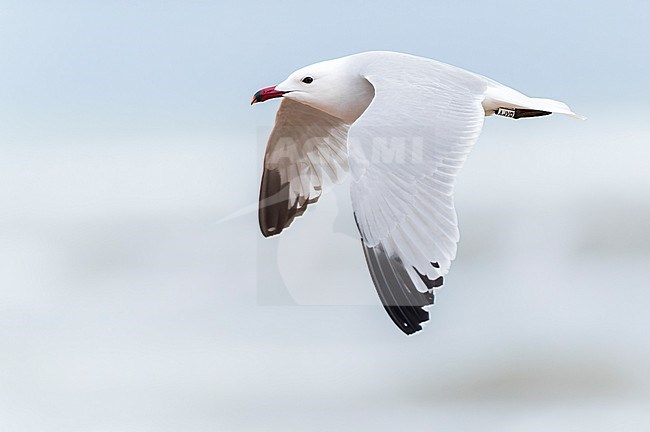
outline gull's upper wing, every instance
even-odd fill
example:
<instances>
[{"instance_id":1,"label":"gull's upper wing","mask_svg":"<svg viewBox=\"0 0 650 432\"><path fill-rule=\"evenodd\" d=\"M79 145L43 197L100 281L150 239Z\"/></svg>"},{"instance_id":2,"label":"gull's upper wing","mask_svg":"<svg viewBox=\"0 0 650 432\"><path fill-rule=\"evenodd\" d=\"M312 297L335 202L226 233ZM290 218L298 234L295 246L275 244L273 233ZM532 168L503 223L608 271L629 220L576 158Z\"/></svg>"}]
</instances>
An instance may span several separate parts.
<instances>
[{"instance_id":1,"label":"gull's upper wing","mask_svg":"<svg viewBox=\"0 0 650 432\"><path fill-rule=\"evenodd\" d=\"M267 143L259 202L259 221L262 234L267 237L278 234L292 223L294 218L303 214L308 204L316 202L320 196L324 182L328 179L337 183L348 169L346 140L349 125L337 118L304 104L287 99L283 99L277 112L275 125Z\"/></svg>"},{"instance_id":2,"label":"gull's upper wing","mask_svg":"<svg viewBox=\"0 0 650 432\"><path fill-rule=\"evenodd\" d=\"M433 303L433 290L440 286L455 256L459 233L452 195L456 176L480 133L484 118L483 100L486 88L485 78L452 66L421 58L397 54L371 59L361 73L375 87L375 96L367 110L351 127L349 133L349 160L352 177L351 193L353 206L371 276L386 310L403 332L410 334L421 329L421 323L428 320L428 311L422 308Z\"/></svg>"}]
</instances>

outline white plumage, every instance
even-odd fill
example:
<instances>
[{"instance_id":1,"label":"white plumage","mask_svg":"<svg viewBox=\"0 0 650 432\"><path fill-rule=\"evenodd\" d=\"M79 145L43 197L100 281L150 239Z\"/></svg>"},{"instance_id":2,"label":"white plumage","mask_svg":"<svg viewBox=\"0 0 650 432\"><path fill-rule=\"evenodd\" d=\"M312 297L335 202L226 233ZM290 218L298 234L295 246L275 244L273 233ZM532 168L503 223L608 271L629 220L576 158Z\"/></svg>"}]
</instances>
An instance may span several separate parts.
<instances>
[{"instance_id":1,"label":"white plumage","mask_svg":"<svg viewBox=\"0 0 650 432\"><path fill-rule=\"evenodd\" d=\"M556 113L579 117L564 104L555 100L532 98L485 77L434 60L392 52L368 52L316 64L296 71L281 84L262 90L255 95L253 103L280 96L284 98L277 114L275 127L268 141L260 198L260 226L265 236L278 234L319 198L324 180L338 181L348 168L352 176L351 199L370 272L382 302L394 322L407 334L415 333L428 318L428 311L422 308L433 303L434 290L438 288L456 256L459 233L453 199L455 178L479 136L485 116L496 114L516 118L533 117Z\"/></svg>"}]
</instances>

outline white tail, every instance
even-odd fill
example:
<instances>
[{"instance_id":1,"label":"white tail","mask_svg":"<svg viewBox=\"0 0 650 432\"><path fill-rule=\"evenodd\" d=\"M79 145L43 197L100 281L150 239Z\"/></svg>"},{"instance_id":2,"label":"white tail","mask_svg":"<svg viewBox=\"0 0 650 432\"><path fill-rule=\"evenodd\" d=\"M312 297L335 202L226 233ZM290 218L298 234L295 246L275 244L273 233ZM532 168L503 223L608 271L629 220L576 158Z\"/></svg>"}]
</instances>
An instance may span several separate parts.
<instances>
[{"instance_id":1,"label":"white tail","mask_svg":"<svg viewBox=\"0 0 650 432\"><path fill-rule=\"evenodd\" d=\"M513 114L516 109L541 111L535 115L524 115L521 117L529 117L551 113L558 113L584 120L586 117L574 113L565 103L551 99L537 98L531 98L513 89L496 82L489 80L488 86L483 104L486 115L492 115L499 112L500 107L506 110L504 112L512 109ZM513 117L515 114L506 116Z\"/></svg>"}]
</instances>

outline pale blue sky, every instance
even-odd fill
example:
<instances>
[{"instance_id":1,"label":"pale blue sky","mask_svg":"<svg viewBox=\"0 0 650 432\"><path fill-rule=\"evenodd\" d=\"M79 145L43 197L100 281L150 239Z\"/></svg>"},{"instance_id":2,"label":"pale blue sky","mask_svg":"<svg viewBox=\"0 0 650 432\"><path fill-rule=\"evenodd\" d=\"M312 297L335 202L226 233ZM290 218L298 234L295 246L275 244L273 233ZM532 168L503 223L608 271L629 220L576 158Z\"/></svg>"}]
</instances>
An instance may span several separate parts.
<instances>
[{"instance_id":1,"label":"pale blue sky","mask_svg":"<svg viewBox=\"0 0 650 432\"><path fill-rule=\"evenodd\" d=\"M0 130L1 141L35 138L91 137L168 131L205 131L209 133L245 127L253 120L267 125L269 106L250 112L249 96L260 87L277 83L296 68L321 60L372 49L404 51L441 60L478 72L533 95L565 99L580 112L591 106L632 106L644 103L649 94L650 58L647 52L649 4L641 1L608 2L566 1L527 2L515 1L473 2L397 2L300 1L256 2L180 1L76 1L36 2L3 0L0 4Z\"/></svg>"}]
</instances>

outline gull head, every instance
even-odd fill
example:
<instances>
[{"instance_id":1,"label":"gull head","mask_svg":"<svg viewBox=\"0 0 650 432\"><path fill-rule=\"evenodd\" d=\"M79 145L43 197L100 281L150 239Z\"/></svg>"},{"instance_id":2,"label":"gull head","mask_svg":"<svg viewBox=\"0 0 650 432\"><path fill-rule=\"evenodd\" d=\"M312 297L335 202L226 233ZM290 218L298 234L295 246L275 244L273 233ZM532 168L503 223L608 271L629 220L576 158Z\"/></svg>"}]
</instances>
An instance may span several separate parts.
<instances>
[{"instance_id":1,"label":"gull head","mask_svg":"<svg viewBox=\"0 0 650 432\"><path fill-rule=\"evenodd\" d=\"M351 123L357 119L368 106L374 95L374 90L372 86L358 71L354 66L344 58L317 63L300 69L291 74L288 78L279 84L259 90L253 97L251 104L281 97L305 104Z\"/></svg>"}]
</instances>

